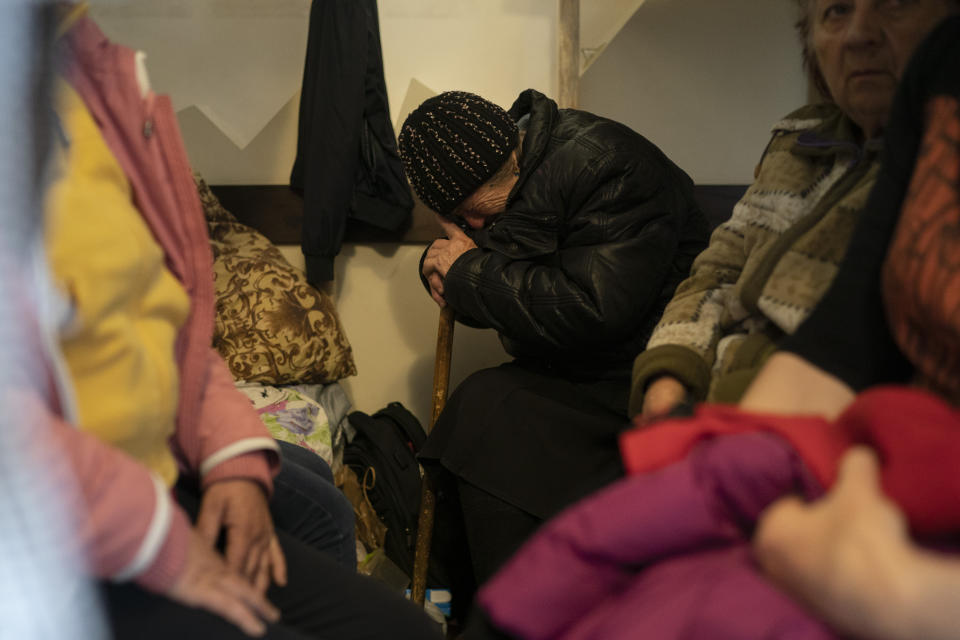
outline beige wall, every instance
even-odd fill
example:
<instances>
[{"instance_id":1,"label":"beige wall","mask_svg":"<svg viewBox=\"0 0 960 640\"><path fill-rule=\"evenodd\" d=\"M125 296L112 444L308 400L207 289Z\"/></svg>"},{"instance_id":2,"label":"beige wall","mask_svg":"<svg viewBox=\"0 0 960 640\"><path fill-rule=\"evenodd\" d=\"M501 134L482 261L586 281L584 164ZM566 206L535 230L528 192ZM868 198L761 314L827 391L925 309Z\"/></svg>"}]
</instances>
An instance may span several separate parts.
<instances>
[{"instance_id":1,"label":"beige wall","mask_svg":"<svg viewBox=\"0 0 960 640\"><path fill-rule=\"evenodd\" d=\"M507 108L521 90L531 87L552 95L556 86L556 0L378 0L385 80L393 123L398 122L415 105L406 100L412 82L418 82L435 92L459 89L478 93ZM191 160L210 184L286 184L295 153L299 94L293 96L246 148L240 149L195 107L184 108L178 115ZM158 90L164 90L164 76L170 81L170 71L161 66L163 51L150 52L148 62L154 61L165 73L154 78ZM303 68L303 53L288 63ZM211 76L209 82L222 82L228 87L226 80ZM107 33L123 41L124 33ZM308 0L299 0L308 7Z\"/></svg>"},{"instance_id":2,"label":"beige wall","mask_svg":"<svg viewBox=\"0 0 960 640\"><path fill-rule=\"evenodd\" d=\"M335 263L336 277L333 296L354 351L358 376L341 381L356 408L370 413L395 400L401 401L426 425L429 419L438 316L438 308L423 289L416 274L423 246L388 244L361 245L345 244ZM454 334L454 347L451 368L451 390L462 379L478 368L495 365L507 359L494 332L477 330L457 324ZM303 258L298 247L282 247L283 254L294 264L303 269Z\"/></svg>"},{"instance_id":3,"label":"beige wall","mask_svg":"<svg viewBox=\"0 0 960 640\"><path fill-rule=\"evenodd\" d=\"M795 17L794 0L647 0L582 78L580 107L624 122L653 141L699 184L744 184L752 181L753 170L766 144L771 125L804 102L807 91L800 61L800 49L792 27Z\"/></svg>"},{"instance_id":4,"label":"beige wall","mask_svg":"<svg viewBox=\"0 0 960 640\"><path fill-rule=\"evenodd\" d=\"M801 102L804 89L788 0L649 0L586 73L581 84L582 107L626 122L658 144L700 183L747 182L765 142L769 124ZM506 105L520 90L533 86L552 94L555 87L554 0L380 0L381 28L392 117L397 118L411 76L436 90L470 88ZM343 382L357 408L371 413L395 399L405 403L425 424L428 419L438 310L422 289L415 273L423 245L346 245L337 259L333 295L356 354L359 375ZM191 161L211 184L245 183L282 184L287 180L296 142L297 100L295 96L245 149L239 150L193 107L178 114ZM456 327L452 383L479 367L490 366L507 359L493 332ZM294 264L303 264L297 247L283 248ZM498 20L490 16L491 9L503 13Z\"/></svg>"},{"instance_id":5,"label":"beige wall","mask_svg":"<svg viewBox=\"0 0 960 640\"><path fill-rule=\"evenodd\" d=\"M647 0L581 78L581 108L624 122L654 141L700 184L749 183L773 122L803 103L807 92L792 24L795 18L793 0ZM437 91L460 88L476 91L506 106L523 88L536 87L552 95L556 86L552 0L495 2L513 8L502 16L485 10L494 0L458 0L443 6L431 0L410 1L407 10L401 0L380 0L386 79L393 120L400 119L410 81L414 78ZM193 106L178 114L193 165L213 184L282 184L287 181L295 150L298 94L281 109L246 149L239 149Z\"/></svg>"}]
</instances>

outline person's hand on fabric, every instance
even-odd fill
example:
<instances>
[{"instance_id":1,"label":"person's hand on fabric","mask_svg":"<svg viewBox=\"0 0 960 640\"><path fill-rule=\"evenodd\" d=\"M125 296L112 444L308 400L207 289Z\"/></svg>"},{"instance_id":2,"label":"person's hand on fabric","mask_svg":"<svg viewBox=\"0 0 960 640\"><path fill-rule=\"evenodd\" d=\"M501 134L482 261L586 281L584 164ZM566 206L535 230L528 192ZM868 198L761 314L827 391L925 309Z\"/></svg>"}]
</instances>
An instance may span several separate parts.
<instances>
[{"instance_id":1,"label":"person's hand on fabric","mask_svg":"<svg viewBox=\"0 0 960 640\"><path fill-rule=\"evenodd\" d=\"M265 622L277 622L280 617L279 611L266 600L265 596L236 571L229 567L223 559L196 530L191 530L186 563L184 570L166 595L173 600L187 606L204 609L229 621L251 636L262 636L266 630Z\"/></svg>"},{"instance_id":2,"label":"person's hand on fabric","mask_svg":"<svg viewBox=\"0 0 960 640\"><path fill-rule=\"evenodd\" d=\"M197 522L197 530L212 549L221 532L225 531L226 541L225 555L228 566L243 575L259 593L264 593L271 581L282 587L286 582L286 567L284 557L275 533L265 494L259 484L244 478L214 482L204 493Z\"/></svg>"},{"instance_id":3,"label":"person's hand on fabric","mask_svg":"<svg viewBox=\"0 0 960 640\"><path fill-rule=\"evenodd\" d=\"M422 272L430 287L431 296L442 309L446 304L443 294L443 280L451 266L462 254L471 249L478 248L473 240L468 236L455 224L437 215L437 219L448 237L435 240L428 249L423 262Z\"/></svg>"},{"instance_id":4,"label":"person's hand on fabric","mask_svg":"<svg viewBox=\"0 0 960 640\"><path fill-rule=\"evenodd\" d=\"M642 418L650 418L664 415L668 413L675 407L683 402L687 395L686 387L676 379L670 376L661 376L655 380L648 386L644 396L641 414Z\"/></svg>"},{"instance_id":5,"label":"person's hand on fabric","mask_svg":"<svg viewBox=\"0 0 960 640\"><path fill-rule=\"evenodd\" d=\"M880 487L878 462L873 450L856 446L842 460L837 482L823 499L807 505L797 497L782 498L769 507L761 517L753 542L754 555L764 573L785 590L807 604L816 613L837 629L857 637L882 638L911 638L902 604L907 600L904 577L909 575L916 562L909 540L904 516L883 494Z\"/></svg>"}]
</instances>

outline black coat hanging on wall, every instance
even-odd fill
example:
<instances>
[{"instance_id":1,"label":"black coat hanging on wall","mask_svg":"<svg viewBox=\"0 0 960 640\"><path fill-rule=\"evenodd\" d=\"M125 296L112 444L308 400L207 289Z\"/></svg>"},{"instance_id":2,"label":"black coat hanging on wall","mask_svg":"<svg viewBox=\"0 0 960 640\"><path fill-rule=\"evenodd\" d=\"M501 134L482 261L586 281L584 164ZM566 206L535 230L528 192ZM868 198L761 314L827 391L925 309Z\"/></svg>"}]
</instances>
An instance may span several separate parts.
<instances>
[{"instance_id":1,"label":"black coat hanging on wall","mask_svg":"<svg viewBox=\"0 0 960 640\"><path fill-rule=\"evenodd\" d=\"M291 173L290 186L304 196L304 213L301 240L308 280L315 284L333 279L334 258L339 252L348 219L390 230L401 230L409 224L413 201L397 150L396 138L391 124L384 75L376 0L312 0L309 33L299 114L297 156Z\"/></svg>"}]
</instances>

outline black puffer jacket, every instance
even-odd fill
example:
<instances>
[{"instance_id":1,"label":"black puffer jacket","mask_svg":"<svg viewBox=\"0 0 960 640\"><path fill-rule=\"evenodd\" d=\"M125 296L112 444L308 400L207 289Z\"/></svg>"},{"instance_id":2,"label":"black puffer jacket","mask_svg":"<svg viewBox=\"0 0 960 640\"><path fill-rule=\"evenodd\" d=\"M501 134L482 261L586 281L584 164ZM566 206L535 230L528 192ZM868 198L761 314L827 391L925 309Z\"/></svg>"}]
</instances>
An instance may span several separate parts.
<instances>
[{"instance_id":1,"label":"black puffer jacket","mask_svg":"<svg viewBox=\"0 0 960 640\"><path fill-rule=\"evenodd\" d=\"M582 111L557 108L556 103L531 88L520 95L508 113L517 121L530 114L521 151L519 179L508 199L507 210L485 229L467 231L479 247L462 254L450 268L444 282L445 298L465 324L496 329L507 352L523 362L576 379L604 378L628 374L634 357L640 352L678 283L687 276L694 257L707 245L708 225L694 200L692 180L653 144L624 125Z\"/></svg>"}]
</instances>

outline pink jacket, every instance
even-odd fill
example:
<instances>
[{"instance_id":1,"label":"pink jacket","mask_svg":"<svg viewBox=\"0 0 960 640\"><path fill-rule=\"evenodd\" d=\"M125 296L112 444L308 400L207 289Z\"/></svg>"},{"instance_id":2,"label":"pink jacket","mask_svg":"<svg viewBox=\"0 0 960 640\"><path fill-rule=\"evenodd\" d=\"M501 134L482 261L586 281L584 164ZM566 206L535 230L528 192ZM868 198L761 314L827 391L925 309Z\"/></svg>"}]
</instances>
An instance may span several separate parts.
<instances>
[{"instance_id":1,"label":"pink jacket","mask_svg":"<svg viewBox=\"0 0 960 640\"><path fill-rule=\"evenodd\" d=\"M180 398L176 429L171 445L183 472L200 478L203 486L227 478L248 478L261 483L268 493L272 490L272 477L280 465L276 445L245 396L236 391L231 374L212 346L214 303L212 257L203 214L170 100L150 92L142 98L136 75L134 51L110 42L90 19L81 18L64 37L63 73L84 101L112 151L130 180L134 201L166 256L167 266L180 281L191 299L191 312L178 337L175 353L180 374ZM123 453L59 419L55 436L72 461L85 503L80 538L96 575L116 580L133 579L150 590L166 591L183 570L190 524L185 514L172 499L169 491L145 468Z\"/></svg>"}]
</instances>

